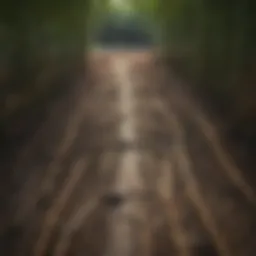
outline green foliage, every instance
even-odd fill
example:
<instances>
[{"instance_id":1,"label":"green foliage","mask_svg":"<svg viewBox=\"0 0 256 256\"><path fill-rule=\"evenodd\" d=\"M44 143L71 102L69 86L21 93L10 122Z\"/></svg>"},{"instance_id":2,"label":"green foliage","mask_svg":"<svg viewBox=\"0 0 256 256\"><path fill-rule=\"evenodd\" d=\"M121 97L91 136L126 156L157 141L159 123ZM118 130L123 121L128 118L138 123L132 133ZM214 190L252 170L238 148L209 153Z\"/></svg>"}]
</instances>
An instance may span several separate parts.
<instances>
[{"instance_id":1,"label":"green foliage","mask_svg":"<svg viewBox=\"0 0 256 256\"><path fill-rule=\"evenodd\" d=\"M229 107L237 113L251 112L255 113L256 105L251 103L256 101L250 99L255 97L255 87L256 79L255 75L256 39L255 33L256 29L256 2L252 0L169 0L131 0L134 10L141 14L145 15L155 23L161 40L161 48L167 58L175 60L178 58L182 66L183 73L188 77L193 84L201 85L200 90L205 90L212 93L212 95L219 95L218 99L222 99L230 103ZM247 99L248 105L244 99Z\"/></svg>"},{"instance_id":2,"label":"green foliage","mask_svg":"<svg viewBox=\"0 0 256 256\"><path fill-rule=\"evenodd\" d=\"M196 83L207 84L224 91L241 83L245 76L249 77L253 76L255 69L254 60L256 52L255 46L256 42L256 23L255 18L256 2L252 0L193 0L127 0L126 3L129 8L115 5L113 1L107 0L57 0L53 2L49 0L40 0L36 1L28 0L21 1L13 0L3 0L0 24L4 24L8 31L8 37L1 41L2 49L13 49L11 54L15 68L25 76L27 68L38 65L47 59L50 61L53 57L61 63L70 56L82 57L93 31L104 21L105 16L119 12L123 15L132 13L140 16L153 24L152 28L160 40L161 46L166 55L180 56L191 79L195 79Z\"/></svg>"}]
</instances>

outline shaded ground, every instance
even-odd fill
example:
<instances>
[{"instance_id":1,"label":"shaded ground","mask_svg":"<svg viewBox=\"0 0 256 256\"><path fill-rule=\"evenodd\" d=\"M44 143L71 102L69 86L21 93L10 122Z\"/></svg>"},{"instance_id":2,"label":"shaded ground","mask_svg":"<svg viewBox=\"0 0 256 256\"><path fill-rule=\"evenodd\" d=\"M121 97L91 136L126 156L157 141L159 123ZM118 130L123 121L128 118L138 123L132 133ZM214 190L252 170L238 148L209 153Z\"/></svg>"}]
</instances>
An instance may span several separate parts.
<instances>
[{"instance_id":1,"label":"shaded ground","mask_svg":"<svg viewBox=\"0 0 256 256\"><path fill-rule=\"evenodd\" d=\"M1 243L2 255L62 256L67 255L101 255L118 256L145 255L230 255L235 256L254 255L255 225L254 192L251 188L253 184L245 181L240 170L236 167L220 144L218 136L213 127L202 111L181 88L177 80L168 80L164 69L155 65L154 56L149 52L103 52L91 52L89 68L92 74L91 86L77 85L71 94L56 106L41 129L21 151L17 159L13 161L12 186L6 189L7 203L4 207L1 232L3 236Z\"/></svg>"}]
</instances>

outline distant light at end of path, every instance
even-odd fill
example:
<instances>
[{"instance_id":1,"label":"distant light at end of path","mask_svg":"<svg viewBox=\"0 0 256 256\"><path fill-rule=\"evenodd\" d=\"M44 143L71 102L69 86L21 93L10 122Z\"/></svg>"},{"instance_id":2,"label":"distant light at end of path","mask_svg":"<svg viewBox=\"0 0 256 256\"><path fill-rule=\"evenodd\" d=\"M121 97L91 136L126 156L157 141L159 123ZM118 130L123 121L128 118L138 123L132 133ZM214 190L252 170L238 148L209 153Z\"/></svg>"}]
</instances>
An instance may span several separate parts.
<instances>
[{"instance_id":1,"label":"distant light at end of path","mask_svg":"<svg viewBox=\"0 0 256 256\"><path fill-rule=\"evenodd\" d=\"M121 11L127 11L132 10L132 6L130 2L130 0L110 0L111 5L112 7Z\"/></svg>"}]
</instances>

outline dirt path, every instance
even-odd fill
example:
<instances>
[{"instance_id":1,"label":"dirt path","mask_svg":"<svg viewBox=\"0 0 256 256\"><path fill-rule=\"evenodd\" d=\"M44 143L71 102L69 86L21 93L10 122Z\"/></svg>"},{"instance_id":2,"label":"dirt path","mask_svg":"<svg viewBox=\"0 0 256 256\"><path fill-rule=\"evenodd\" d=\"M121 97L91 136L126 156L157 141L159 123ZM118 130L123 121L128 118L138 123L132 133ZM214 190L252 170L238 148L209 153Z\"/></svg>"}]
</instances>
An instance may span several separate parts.
<instances>
[{"instance_id":1,"label":"dirt path","mask_svg":"<svg viewBox=\"0 0 256 256\"><path fill-rule=\"evenodd\" d=\"M254 256L254 250L254 192L221 146L212 125L197 106L176 86L176 82L165 81L162 71L155 66L151 52L93 52L90 57L90 66L93 76L93 84L89 90L81 87L55 110L39 133L21 153L14 166L14 179L17 183L17 192L13 194L9 209L10 215L3 233L1 249L3 255L36 256L96 255L119 256L180 255L184 256L197 255ZM219 255L212 249L217 248Z\"/></svg>"}]
</instances>

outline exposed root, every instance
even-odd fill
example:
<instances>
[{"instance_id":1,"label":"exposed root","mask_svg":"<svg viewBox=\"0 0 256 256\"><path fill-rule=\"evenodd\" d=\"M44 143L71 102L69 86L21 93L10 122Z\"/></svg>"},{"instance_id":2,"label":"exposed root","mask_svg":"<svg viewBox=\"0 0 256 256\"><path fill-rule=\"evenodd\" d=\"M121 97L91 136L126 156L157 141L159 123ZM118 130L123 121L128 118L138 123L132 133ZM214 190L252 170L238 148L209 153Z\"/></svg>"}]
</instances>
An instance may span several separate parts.
<instances>
[{"instance_id":1,"label":"exposed root","mask_svg":"<svg viewBox=\"0 0 256 256\"><path fill-rule=\"evenodd\" d=\"M47 249L47 246L51 237L52 232L56 225L58 221L60 215L72 193L74 189L74 188L81 177L84 173L86 167L86 163L84 159L83 159L79 161L78 161L75 166L72 170L67 178L67 182L64 186L54 204L53 205L46 214L45 220L42 225L42 230L37 241L35 246L33 255L38 256L44 256Z\"/></svg>"},{"instance_id":2,"label":"exposed root","mask_svg":"<svg viewBox=\"0 0 256 256\"><path fill-rule=\"evenodd\" d=\"M53 256L65 256L70 245L70 241L72 236L92 214L98 206L99 201L96 199L93 200L89 200L91 201L87 204L79 208L74 215L70 220L66 228L61 235L56 246L54 250Z\"/></svg>"},{"instance_id":3,"label":"exposed root","mask_svg":"<svg viewBox=\"0 0 256 256\"><path fill-rule=\"evenodd\" d=\"M174 242L176 246L180 256L191 256L190 249L188 245L186 235L186 231L183 226L182 221L180 217L179 207L176 203L175 182L176 182L175 178L170 161L165 161L163 164L161 176L159 180L159 191L160 191L163 205L169 225L170 229L170 237Z\"/></svg>"},{"instance_id":4,"label":"exposed root","mask_svg":"<svg viewBox=\"0 0 256 256\"><path fill-rule=\"evenodd\" d=\"M187 196L189 197L195 208L204 226L209 233L212 237L215 244L221 256L231 256L233 255L230 250L227 244L226 240L219 227L215 218L211 212L207 203L203 195L204 193L200 191L200 187L193 173L192 167L189 159L190 159L185 146L184 137L184 133L182 127L179 123L177 119L173 113L172 117L176 124L176 131L177 145L175 145L175 149L176 153L174 152L176 156L178 167L178 171L182 177L186 185Z\"/></svg>"},{"instance_id":5,"label":"exposed root","mask_svg":"<svg viewBox=\"0 0 256 256\"><path fill-rule=\"evenodd\" d=\"M255 193L253 189L248 183L243 176L241 171L232 160L231 158L223 148L220 143L220 141L217 134L215 130L209 122L204 118L200 116L196 116L197 121L202 132L211 146L215 155L217 158L223 170L225 171L229 178L232 182L246 197L249 201L255 204L256 202L256 198Z\"/></svg>"}]
</instances>

